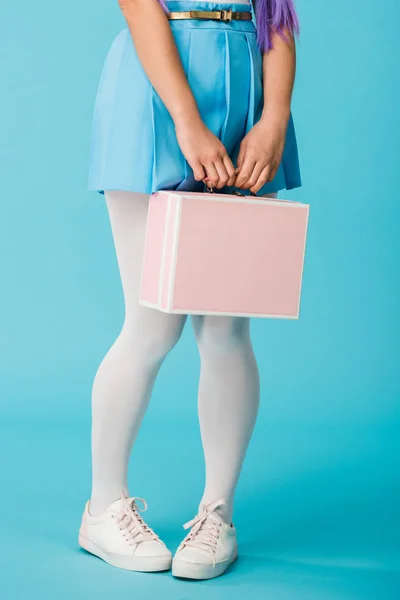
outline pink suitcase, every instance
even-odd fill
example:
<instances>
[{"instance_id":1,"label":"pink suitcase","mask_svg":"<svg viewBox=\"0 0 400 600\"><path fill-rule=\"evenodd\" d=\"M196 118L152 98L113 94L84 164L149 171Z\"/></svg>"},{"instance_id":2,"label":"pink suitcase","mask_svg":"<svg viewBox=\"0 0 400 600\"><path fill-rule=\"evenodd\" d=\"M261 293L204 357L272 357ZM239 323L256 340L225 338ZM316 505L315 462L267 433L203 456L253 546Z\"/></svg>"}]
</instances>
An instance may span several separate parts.
<instances>
[{"instance_id":1,"label":"pink suitcase","mask_svg":"<svg viewBox=\"0 0 400 600\"><path fill-rule=\"evenodd\" d=\"M198 314L296 319L299 315L299 309L309 206L301 203L280 200L217 194L162 191L154 194L150 198L140 299L140 304L169 313Z\"/></svg>"}]
</instances>

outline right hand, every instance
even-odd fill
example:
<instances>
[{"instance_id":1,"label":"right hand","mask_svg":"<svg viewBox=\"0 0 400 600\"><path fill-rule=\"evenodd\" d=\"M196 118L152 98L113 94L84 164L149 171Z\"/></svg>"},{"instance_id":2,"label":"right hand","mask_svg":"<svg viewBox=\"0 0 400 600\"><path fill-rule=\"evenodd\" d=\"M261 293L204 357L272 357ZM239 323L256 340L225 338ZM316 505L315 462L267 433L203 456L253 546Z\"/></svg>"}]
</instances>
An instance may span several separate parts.
<instances>
[{"instance_id":1,"label":"right hand","mask_svg":"<svg viewBox=\"0 0 400 600\"><path fill-rule=\"evenodd\" d=\"M201 120L182 124L176 125L176 132L178 143L182 152L193 171L194 177L197 181L205 181L209 187L214 187L220 189L227 185L232 186L235 181L235 169L231 160L224 146L221 142L206 126Z\"/></svg>"}]
</instances>

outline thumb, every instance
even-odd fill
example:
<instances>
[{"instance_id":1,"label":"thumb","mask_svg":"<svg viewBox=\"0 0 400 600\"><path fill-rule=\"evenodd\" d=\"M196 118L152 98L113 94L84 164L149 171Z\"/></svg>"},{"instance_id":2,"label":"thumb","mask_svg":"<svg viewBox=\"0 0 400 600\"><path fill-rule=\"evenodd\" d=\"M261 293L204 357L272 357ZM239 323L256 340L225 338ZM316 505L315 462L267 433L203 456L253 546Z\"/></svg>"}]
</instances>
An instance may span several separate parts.
<instances>
[{"instance_id":1,"label":"thumb","mask_svg":"<svg viewBox=\"0 0 400 600\"><path fill-rule=\"evenodd\" d=\"M194 177L196 181L203 181L206 176L204 169L200 162L197 161L192 164L189 163L192 168Z\"/></svg>"}]
</instances>

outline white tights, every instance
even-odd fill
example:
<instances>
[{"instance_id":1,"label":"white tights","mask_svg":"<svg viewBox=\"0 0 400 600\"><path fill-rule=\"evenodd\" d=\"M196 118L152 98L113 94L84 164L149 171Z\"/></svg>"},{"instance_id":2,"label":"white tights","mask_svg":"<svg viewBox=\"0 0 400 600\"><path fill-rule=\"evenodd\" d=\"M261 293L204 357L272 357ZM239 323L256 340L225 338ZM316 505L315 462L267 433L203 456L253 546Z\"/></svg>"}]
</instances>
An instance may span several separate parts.
<instances>
[{"instance_id":1,"label":"white tights","mask_svg":"<svg viewBox=\"0 0 400 600\"><path fill-rule=\"evenodd\" d=\"M107 506L119 498L120 488L127 493L127 470L130 453L148 404L156 377L163 360L180 338L186 318L180 315L170 315L138 305L138 301L148 204L148 196L126 192L105 192L123 288L126 314L122 331L102 362L94 381L92 403L92 446L93 480L91 503L91 512L96 515L104 511ZM200 505L223 498L228 502L221 515L229 522L232 518L234 493L243 461L256 419L259 405L259 375L250 339L248 319L212 316L194 316L192 320L201 359L201 370L198 403L199 416L206 467L205 489Z\"/></svg>"}]
</instances>

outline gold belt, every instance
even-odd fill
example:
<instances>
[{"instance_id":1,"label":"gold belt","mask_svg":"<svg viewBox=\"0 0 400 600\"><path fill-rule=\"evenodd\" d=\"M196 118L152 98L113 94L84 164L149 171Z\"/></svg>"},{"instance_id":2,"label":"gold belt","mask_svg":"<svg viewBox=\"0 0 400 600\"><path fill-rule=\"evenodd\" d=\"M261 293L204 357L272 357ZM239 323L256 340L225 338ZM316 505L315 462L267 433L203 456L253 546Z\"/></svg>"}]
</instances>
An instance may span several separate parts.
<instances>
[{"instance_id":1,"label":"gold belt","mask_svg":"<svg viewBox=\"0 0 400 600\"><path fill-rule=\"evenodd\" d=\"M206 20L214 20L228 22L234 20L252 20L251 12L235 12L231 10L207 11L199 11L195 10L183 12L173 12L167 13L168 20L183 20L187 19Z\"/></svg>"}]
</instances>

